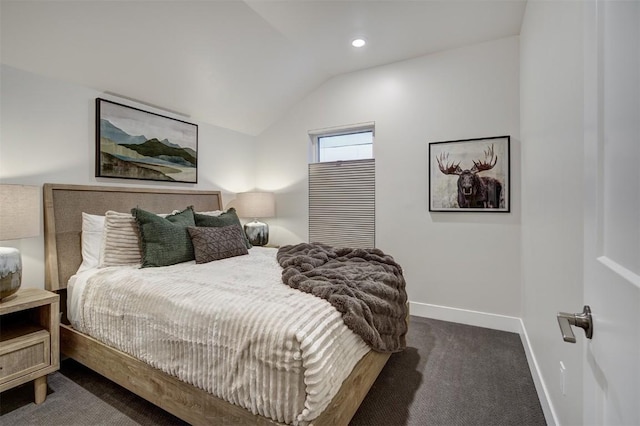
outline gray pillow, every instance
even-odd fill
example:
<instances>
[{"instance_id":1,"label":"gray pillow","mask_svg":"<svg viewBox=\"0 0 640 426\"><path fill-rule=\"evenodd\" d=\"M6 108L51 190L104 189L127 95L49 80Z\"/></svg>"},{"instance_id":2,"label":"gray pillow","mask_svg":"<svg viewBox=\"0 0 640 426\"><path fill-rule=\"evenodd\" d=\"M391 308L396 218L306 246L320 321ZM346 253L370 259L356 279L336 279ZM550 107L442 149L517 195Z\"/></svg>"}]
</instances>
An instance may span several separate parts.
<instances>
[{"instance_id":1,"label":"gray pillow","mask_svg":"<svg viewBox=\"0 0 640 426\"><path fill-rule=\"evenodd\" d=\"M234 225L238 225L242 231L242 226L234 208L229 208L227 211L217 216L213 216L195 213L194 212L195 222L197 227L220 227ZM248 249L252 248L251 244L248 240L243 232L242 234L245 246Z\"/></svg>"},{"instance_id":2,"label":"gray pillow","mask_svg":"<svg viewBox=\"0 0 640 426\"><path fill-rule=\"evenodd\" d=\"M235 224L229 226L217 227L191 227L187 228L193 242L196 263L204 263L236 256L249 254L244 242L244 232L239 225Z\"/></svg>"},{"instance_id":3,"label":"gray pillow","mask_svg":"<svg viewBox=\"0 0 640 426\"><path fill-rule=\"evenodd\" d=\"M194 260L194 249L187 228L195 225L193 210L189 208L176 214L170 215L164 218L135 207L131 212L139 225L142 250L142 267L151 267L166 266L184 262Z\"/></svg>"}]
</instances>

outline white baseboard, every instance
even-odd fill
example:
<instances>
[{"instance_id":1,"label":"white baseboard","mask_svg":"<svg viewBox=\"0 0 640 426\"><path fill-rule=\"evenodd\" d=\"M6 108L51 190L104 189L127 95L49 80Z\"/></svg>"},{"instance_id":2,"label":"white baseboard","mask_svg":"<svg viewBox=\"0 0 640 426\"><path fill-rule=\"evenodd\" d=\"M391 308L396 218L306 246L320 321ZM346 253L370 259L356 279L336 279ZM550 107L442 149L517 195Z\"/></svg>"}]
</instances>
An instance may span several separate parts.
<instances>
[{"instance_id":1,"label":"white baseboard","mask_svg":"<svg viewBox=\"0 0 640 426\"><path fill-rule=\"evenodd\" d=\"M520 318L476 311L462 309L415 302L410 302L410 314L417 316L464 324L503 331L516 333L520 335L529 367L540 402L546 421L549 426L557 426L558 424L556 413L551 405L547 388L542 377L528 336L524 324Z\"/></svg>"},{"instance_id":2,"label":"white baseboard","mask_svg":"<svg viewBox=\"0 0 640 426\"><path fill-rule=\"evenodd\" d=\"M418 316L469 325L510 332L519 333L522 328L520 318L461 309L415 302L410 302L410 314Z\"/></svg>"},{"instance_id":3,"label":"white baseboard","mask_svg":"<svg viewBox=\"0 0 640 426\"><path fill-rule=\"evenodd\" d=\"M556 426L559 424L557 416L550 402L550 399L546 384L543 379L526 330L524 323L520 320L521 329L520 334L530 370L534 383L546 421L548 426Z\"/></svg>"}]
</instances>

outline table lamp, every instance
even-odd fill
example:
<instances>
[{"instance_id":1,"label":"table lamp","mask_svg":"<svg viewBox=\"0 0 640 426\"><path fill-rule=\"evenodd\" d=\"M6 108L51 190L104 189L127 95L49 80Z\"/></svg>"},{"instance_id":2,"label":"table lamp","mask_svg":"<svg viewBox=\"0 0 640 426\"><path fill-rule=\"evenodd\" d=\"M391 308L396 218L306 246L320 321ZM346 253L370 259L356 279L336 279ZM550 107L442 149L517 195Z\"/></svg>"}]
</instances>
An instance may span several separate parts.
<instances>
[{"instance_id":1,"label":"table lamp","mask_svg":"<svg viewBox=\"0 0 640 426\"><path fill-rule=\"evenodd\" d=\"M0 184L0 241L4 241L38 236L40 231L40 186L13 185ZM21 285L22 269L21 255L18 249L9 247L0 247L0 301L17 292Z\"/></svg>"},{"instance_id":2,"label":"table lamp","mask_svg":"<svg viewBox=\"0 0 640 426\"><path fill-rule=\"evenodd\" d=\"M254 220L244 225L245 234L252 245L259 246L263 246L268 243L269 235L269 228L267 224L256 220L259 218L266 218L275 216L275 198L274 193L268 192L246 192L237 194L238 213L240 217L253 218Z\"/></svg>"}]
</instances>

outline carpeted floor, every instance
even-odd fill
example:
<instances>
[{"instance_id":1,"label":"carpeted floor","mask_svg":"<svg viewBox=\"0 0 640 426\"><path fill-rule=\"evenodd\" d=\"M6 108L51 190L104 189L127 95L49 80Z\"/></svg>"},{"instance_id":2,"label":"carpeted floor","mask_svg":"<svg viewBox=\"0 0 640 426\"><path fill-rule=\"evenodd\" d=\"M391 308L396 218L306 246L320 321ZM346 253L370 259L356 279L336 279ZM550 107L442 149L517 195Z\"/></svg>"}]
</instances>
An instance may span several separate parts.
<instances>
[{"instance_id":1,"label":"carpeted floor","mask_svg":"<svg viewBox=\"0 0 640 426\"><path fill-rule=\"evenodd\" d=\"M351 422L352 426L439 425L546 425L528 367L520 337L515 334L412 316L407 348L403 353L393 355ZM48 396L45 402L37 407L33 402L33 388L30 383L4 392L0 395L0 425L181 425L185 423L71 360L64 360L60 371L50 376Z\"/></svg>"}]
</instances>

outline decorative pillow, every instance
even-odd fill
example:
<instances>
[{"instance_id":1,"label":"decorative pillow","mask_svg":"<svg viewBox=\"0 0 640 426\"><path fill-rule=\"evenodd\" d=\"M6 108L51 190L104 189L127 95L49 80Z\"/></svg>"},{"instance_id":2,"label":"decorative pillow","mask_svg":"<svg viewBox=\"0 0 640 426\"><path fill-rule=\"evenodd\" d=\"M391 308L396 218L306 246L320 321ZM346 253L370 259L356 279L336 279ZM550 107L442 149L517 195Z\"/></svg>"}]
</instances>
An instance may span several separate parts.
<instances>
[{"instance_id":1,"label":"decorative pillow","mask_svg":"<svg viewBox=\"0 0 640 426\"><path fill-rule=\"evenodd\" d=\"M196 213L194 214L195 218L196 227L221 227L233 225L238 225L242 230L242 226L234 208L229 208L227 211L217 216L214 216ZM243 231L242 233L245 246L248 249L253 248Z\"/></svg>"},{"instance_id":2,"label":"decorative pillow","mask_svg":"<svg viewBox=\"0 0 640 426\"><path fill-rule=\"evenodd\" d=\"M98 267L100 263L100 257L102 246L102 241L105 224L105 216L93 215L82 212L82 225L81 244L82 262L77 273L90 269Z\"/></svg>"},{"instance_id":3,"label":"decorative pillow","mask_svg":"<svg viewBox=\"0 0 640 426\"><path fill-rule=\"evenodd\" d=\"M194 249L187 228L195 226L193 211L190 207L179 213L162 218L157 215L135 207L132 212L139 226L142 250L142 267L149 267L166 266L184 262L194 259Z\"/></svg>"},{"instance_id":4,"label":"decorative pillow","mask_svg":"<svg viewBox=\"0 0 640 426\"><path fill-rule=\"evenodd\" d=\"M131 214L112 211L105 212L105 221L99 267L130 265L141 264L141 253L138 224Z\"/></svg>"},{"instance_id":5,"label":"decorative pillow","mask_svg":"<svg viewBox=\"0 0 640 426\"><path fill-rule=\"evenodd\" d=\"M244 238L244 233L242 229L238 224L220 227L189 227L188 231L191 237L194 248L196 263L207 263L213 261L241 255L247 255L248 251L245 245Z\"/></svg>"}]
</instances>

